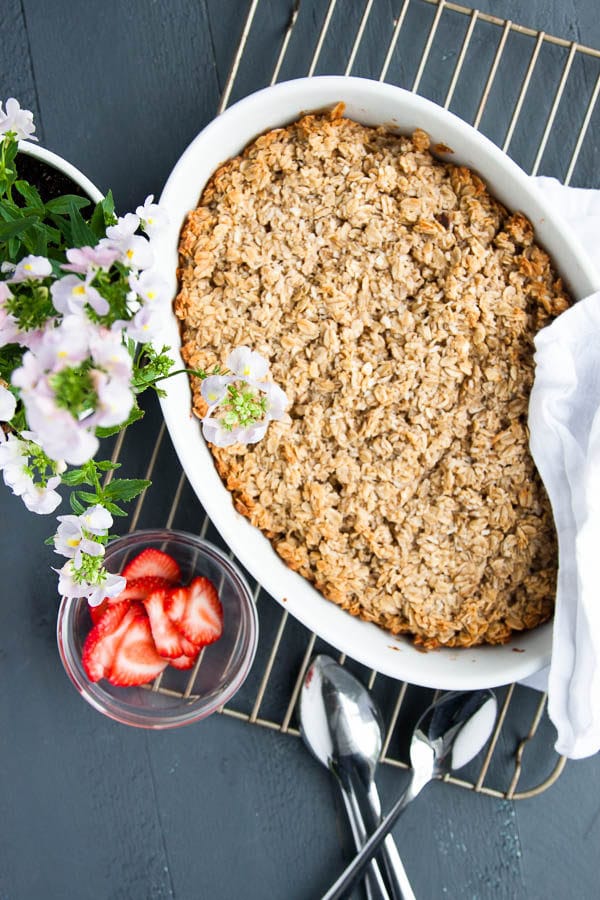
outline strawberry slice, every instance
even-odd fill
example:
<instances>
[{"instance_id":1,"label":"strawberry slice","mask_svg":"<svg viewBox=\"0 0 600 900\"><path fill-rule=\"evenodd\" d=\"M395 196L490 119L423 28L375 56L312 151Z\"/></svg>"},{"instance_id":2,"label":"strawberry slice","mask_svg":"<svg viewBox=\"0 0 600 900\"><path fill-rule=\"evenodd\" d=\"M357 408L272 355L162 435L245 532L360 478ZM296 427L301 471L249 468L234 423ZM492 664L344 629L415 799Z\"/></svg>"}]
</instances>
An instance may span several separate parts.
<instances>
[{"instance_id":1,"label":"strawberry slice","mask_svg":"<svg viewBox=\"0 0 600 900\"><path fill-rule=\"evenodd\" d=\"M157 651L162 657L175 658L187 653L182 644L185 639L168 615L165 610L165 602L170 592L162 587L148 594L144 600L144 605L149 619L152 635Z\"/></svg>"},{"instance_id":2,"label":"strawberry slice","mask_svg":"<svg viewBox=\"0 0 600 900\"><path fill-rule=\"evenodd\" d=\"M174 622L183 617L188 600L188 594L189 588L185 587L178 587L170 589L169 597L165 602L165 610L170 619ZM192 642L178 629L180 636L181 650L182 654L195 659L202 644Z\"/></svg>"},{"instance_id":3,"label":"strawberry slice","mask_svg":"<svg viewBox=\"0 0 600 900\"><path fill-rule=\"evenodd\" d=\"M96 682L100 680L111 666L119 644L125 633L135 613L129 600L109 605L87 636L82 651L82 664L90 681Z\"/></svg>"},{"instance_id":4,"label":"strawberry slice","mask_svg":"<svg viewBox=\"0 0 600 900\"><path fill-rule=\"evenodd\" d=\"M168 660L158 654L155 647L148 617L144 609L134 607L134 614L116 650L116 654L106 675L110 683L116 686L132 686L144 684L154 679L168 665Z\"/></svg>"},{"instance_id":5,"label":"strawberry slice","mask_svg":"<svg viewBox=\"0 0 600 900\"><path fill-rule=\"evenodd\" d=\"M88 607L90 616L92 621L93 625L96 625L102 618L104 614L107 610L111 602L110 598L105 598L99 605L93 606Z\"/></svg>"},{"instance_id":6,"label":"strawberry slice","mask_svg":"<svg viewBox=\"0 0 600 900\"><path fill-rule=\"evenodd\" d=\"M128 563L122 571L122 575L128 580L146 577L157 577L163 579L175 585L181 578L181 573L179 565L171 556L156 548L148 547Z\"/></svg>"},{"instance_id":7,"label":"strawberry slice","mask_svg":"<svg viewBox=\"0 0 600 900\"><path fill-rule=\"evenodd\" d=\"M128 581L126 586L121 593L112 598L105 598L100 605L94 607L90 607L90 615L93 623L96 624L102 617L108 606L126 600L143 600L153 591L170 586L170 582L165 579L155 576L145 576L137 578L133 578Z\"/></svg>"},{"instance_id":8,"label":"strawberry slice","mask_svg":"<svg viewBox=\"0 0 600 900\"><path fill-rule=\"evenodd\" d=\"M175 668L181 670L185 670L189 669L193 667L197 659L198 651L197 651L195 656L191 656L183 655L169 660L169 664Z\"/></svg>"},{"instance_id":9,"label":"strawberry slice","mask_svg":"<svg viewBox=\"0 0 600 900\"><path fill-rule=\"evenodd\" d=\"M186 597L181 593L182 589L171 591L165 601L165 607L167 614L175 623L186 638L194 644L201 646L214 642L221 636L223 628L223 610L215 587L209 580L203 577L195 577L186 590Z\"/></svg>"}]
</instances>

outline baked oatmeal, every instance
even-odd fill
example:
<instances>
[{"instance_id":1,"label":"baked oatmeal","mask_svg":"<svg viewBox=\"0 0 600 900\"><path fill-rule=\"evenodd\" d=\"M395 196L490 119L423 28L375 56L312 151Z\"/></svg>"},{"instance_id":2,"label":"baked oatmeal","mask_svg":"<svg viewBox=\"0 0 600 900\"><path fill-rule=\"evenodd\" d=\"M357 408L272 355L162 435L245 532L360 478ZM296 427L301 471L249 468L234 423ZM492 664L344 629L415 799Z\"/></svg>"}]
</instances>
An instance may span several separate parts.
<instances>
[{"instance_id":1,"label":"baked oatmeal","mask_svg":"<svg viewBox=\"0 0 600 900\"><path fill-rule=\"evenodd\" d=\"M215 173L182 229L177 314L181 320L183 356L188 366L210 368L241 343L270 359L272 375L291 400L286 421L272 423L261 443L212 449L218 471L238 510L267 535L278 554L326 597L343 608L394 633L409 633L421 648L505 642L513 632L534 627L552 615L557 563L555 533L549 504L528 450L527 410L533 375L533 334L571 304L545 252L535 244L532 225L522 214L507 212L472 170L435 159L423 130L407 138L345 119L341 105L328 115L312 115L260 137ZM198 379L192 379L195 413L206 414Z\"/></svg>"}]
</instances>

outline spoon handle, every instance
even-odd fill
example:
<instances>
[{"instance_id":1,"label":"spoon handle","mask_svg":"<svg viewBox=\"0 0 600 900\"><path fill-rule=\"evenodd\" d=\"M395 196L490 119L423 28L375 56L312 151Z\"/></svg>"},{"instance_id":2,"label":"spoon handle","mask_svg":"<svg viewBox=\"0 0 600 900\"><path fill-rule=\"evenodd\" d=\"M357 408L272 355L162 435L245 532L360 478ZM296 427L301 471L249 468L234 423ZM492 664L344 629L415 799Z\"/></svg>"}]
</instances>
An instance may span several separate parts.
<instances>
[{"instance_id":1,"label":"spoon handle","mask_svg":"<svg viewBox=\"0 0 600 900\"><path fill-rule=\"evenodd\" d=\"M414 893L403 864L392 834L388 833L384 840L381 855L385 870L386 880L393 900L416 900ZM380 823L382 812L380 798L374 781L372 781L367 792L367 801L373 816L372 831Z\"/></svg>"},{"instance_id":2,"label":"spoon handle","mask_svg":"<svg viewBox=\"0 0 600 900\"><path fill-rule=\"evenodd\" d=\"M358 880L374 855L379 849L381 845L401 814L430 779L417 779L413 770L411 780L407 788L388 813L357 855L327 892L323 895L322 900L338 900L346 894Z\"/></svg>"},{"instance_id":3,"label":"spoon handle","mask_svg":"<svg viewBox=\"0 0 600 900\"><path fill-rule=\"evenodd\" d=\"M362 848L367 838L367 834L357 801L353 791L340 782L340 788L357 852ZM390 900L377 860L372 859L365 873L365 892L368 900Z\"/></svg>"}]
</instances>

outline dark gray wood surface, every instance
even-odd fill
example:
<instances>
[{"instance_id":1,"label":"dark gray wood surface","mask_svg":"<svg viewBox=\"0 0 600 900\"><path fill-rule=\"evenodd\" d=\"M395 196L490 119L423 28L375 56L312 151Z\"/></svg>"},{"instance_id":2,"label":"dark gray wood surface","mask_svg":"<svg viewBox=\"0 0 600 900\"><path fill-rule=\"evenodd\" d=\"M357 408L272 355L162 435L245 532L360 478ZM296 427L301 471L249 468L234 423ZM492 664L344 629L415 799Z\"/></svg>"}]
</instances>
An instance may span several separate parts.
<instances>
[{"instance_id":1,"label":"dark gray wood surface","mask_svg":"<svg viewBox=\"0 0 600 900\"><path fill-rule=\"evenodd\" d=\"M0 617L0 900L143 900L147 898L231 898L301 900L318 897L338 873L350 851L347 831L330 778L310 757L296 738L216 715L198 726L157 734L122 727L100 716L79 698L62 670L55 644L57 600L51 566L57 559L42 542L53 529L52 521L30 515L6 490L0 492L0 558L3 574ZM79 166L104 190L112 187L120 211L136 207L150 191L158 195L173 164L193 136L214 116L248 8L247 0L77 0L2 0L2 42L0 46L0 97L16 96L35 113L41 142ZM431 785L395 831L418 898L558 898L590 899L598 897L600 759L570 763L554 787L534 799L514 802L493 799L443 784ZM482 0L479 9L600 48L598 1ZM268 82L293 4L287 0L263 0L233 92L233 100ZM563 177L598 69L579 59L541 169ZM559 75L567 50L547 52L510 152L529 168L549 107L549 86ZM466 19L449 18L437 36L420 91L443 101ZM410 88L434 7L414 0L389 78ZM363 2L340 1L316 72L338 72L364 9ZM375 76L400 0L377 0L354 73ZM305 0L281 76L304 75L326 2ZM180 470L167 441L139 525L164 525ZM481 77L467 77L478 63L492 60L500 32L482 29L451 108L471 120L481 96ZM481 127L501 144L515 100L514 79L500 69ZM160 416L152 402L127 451L128 472L143 476ZM600 187L596 115L573 183ZM405 773L383 766L377 776L385 807L403 787ZM174 524L197 531L202 512L188 491ZM262 655L277 622L274 603L261 600ZM286 703L292 679L284 663L269 704ZM507 50L507 65L525 67L532 45L524 40ZM515 736L508 728L500 748L507 757L514 752ZM547 726L539 754L551 758L552 730ZM519 701L524 708L533 701L524 690Z\"/></svg>"}]
</instances>

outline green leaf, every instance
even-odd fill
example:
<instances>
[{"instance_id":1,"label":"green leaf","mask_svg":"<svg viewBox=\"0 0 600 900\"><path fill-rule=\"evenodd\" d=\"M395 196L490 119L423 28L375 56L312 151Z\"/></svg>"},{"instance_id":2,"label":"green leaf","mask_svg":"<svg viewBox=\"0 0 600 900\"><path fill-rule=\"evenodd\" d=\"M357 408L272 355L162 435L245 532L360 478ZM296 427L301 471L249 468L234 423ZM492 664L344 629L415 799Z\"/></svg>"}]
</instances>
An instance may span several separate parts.
<instances>
[{"instance_id":1,"label":"green leaf","mask_svg":"<svg viewBox=\"0 0 600 900\"><path fill-rule=\"evenodd\" d=\"M144 479L115 479L107 485L103 492L104 497L110 500L129 501L133 499L141 493L152 483Z\"/></svg>"},{"instance_id":2,"label":"green leaf","mask_svg":"<svg viewBox=\"0 0 600 900\"><path fill-rule=\"evenodd\" d=\"M74 246L78 247L96 244L96 236L93 231L83 218L77 205L71 200L69 212L69 218L71 225L72 242Z\"/></svg>"},{"instance_id":3,"label":"green leaf","mask_svg":"<svg viewBox=\"0 0 600 900\"><path fill-rule=\"evenodd\" d=\"M68 215L73 208L82 209L90 205L90 200L76 195L67 194L50 200L46 205L46 209L52 213L62 215Z\"/></svg>"},{"instance_id":4,"label":"green leaf","mask_svg":"<svg viewBox=\"0 0 600 900\"><path fill-rule=\"evenodd\" d=\"M85 512L85 508L78 499L75 493L71 493L69 499L72 510L79 516Z\"/></svg>"},{"instance_id":5,"label":"green leaf","mask_svg":"<svg viewBox=\"0 0 600 900\"><path fill-rule=\"evenodd\" d=\"M28 206L34 207L39 210L39 214L43 215L43 209L44 205L39 193L35 187L28 182L23 180L17 180L14 185L19 194L24 198Z\"/></svg>"},{"instance_id":6,"label":"green leaf","mask_svg":"<svg viewBox=\"0 0 600 900\"><path fill-rule=\"evenodd\" d=\"M127 512L125 511L115 504L111 502L106 502L102 505L113 515L116 516L123 517L127 516Z\"/></svg>"},{"instance_id":7,"label":"green leaf","mask_svg":"<svg viewBox=\"0 0 600 900\"><path fill-rule=\"evenodd\" d=\"M104 472L108 471L115 470L121 467L121 463L117 463L105 460L106 461L96 461L96 466L99 470Z\"/></svg>"},{"instance_id":8,"label":"green leaf","mask_svg":"<svg viewBox=\"0 0 600 900\"><path fill-rule=\"evenodd\" d=\"M76 491L77 495L80 500L84 501L90 505L94 505L100 502L100 499L96 493L92 493L87 491Z\"/></svg>"},{"instance_id":9,"label":"green leaf","mask_svg":"<svg viewBox=\"0 0 600 900\"><path fill-rule=\"evenodd\" d=\"M7 382L10 382L12 372L22 364L22 358L26 348L16 344L7 344L0 348L0 377Z\"/></svg>"},{"instance_id":10,"label":"green leaf","mask_svg":"<svg viewBox=\"0 0 600 900\"><path fill-rule=\"evenodd\" d=\"M96 205L90 220L90 226L97 236L99 238L104 236L106 226L114 223L115 219L113 193L109 190L106 197Z\"/></svg>"},{"instance_id":11,"label":"green leaf","mask_svg":"<svg viewBox=\"0 0 600 900\"><path fill-rule=\"evenodd\" d=\"M69 486L74 486L86 483L90 483L86 477L86 475L81 468L77 469L68 470L61 475L61 482Z\"/></svg>"},{"instance_id":12,"label":"green leaf","mask_svg":"<svg viewBox=\"0 0 600 900\"><path fill-rule=\"evenodd\" d=\"M31 215L16 220L1 222L0 225L0 241L4 241L14 236L21 234L29 228L39 222L39 217Z\"/></svg>"},{"instance_id":13,"label":"green leaf","mask_svg":"<svg viewBox=\"0 0 600 900\"><path fill-rule=\"evenodd\" d=\"M124 428L143 418L145 412L136 405L133 408L126 422L116 426L106 427L97 427L95 431L96 437L103 438L109 437L118 433Z\"/></svg>"}]
</instances>

